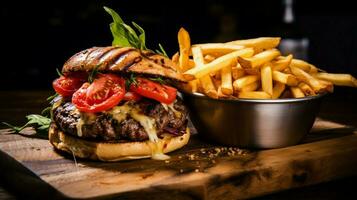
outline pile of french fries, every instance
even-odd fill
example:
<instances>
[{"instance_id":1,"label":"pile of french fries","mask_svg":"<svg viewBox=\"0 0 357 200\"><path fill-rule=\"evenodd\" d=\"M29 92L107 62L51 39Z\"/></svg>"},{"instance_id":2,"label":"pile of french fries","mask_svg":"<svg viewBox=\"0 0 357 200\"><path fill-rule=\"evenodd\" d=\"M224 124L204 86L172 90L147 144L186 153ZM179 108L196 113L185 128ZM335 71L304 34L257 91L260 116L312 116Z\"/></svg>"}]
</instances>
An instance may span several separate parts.
<instances>
[{"instance_id":1,"label":"pile of french fries","mask_svg":"<svg viewBox=\"0 0 357 200\"><path fill-rule=\"evenodd\" d=\"M328 92L333 92L333 85L357 87L357 80L349 74L335 74L327 73L311 64L302 60L296 59L291 54L283 56L277 48L280 42L280 37L263 37L259 38L233 41L225 43L212 43L191 45L189 33L185 29L181 28L178 33L179 51L171 58L188 82L182 87L186 92L197 93L202 93L212 98L242 98L265 99L292 98L298 98L315 95Z\"/></svg>"}]
</instances>

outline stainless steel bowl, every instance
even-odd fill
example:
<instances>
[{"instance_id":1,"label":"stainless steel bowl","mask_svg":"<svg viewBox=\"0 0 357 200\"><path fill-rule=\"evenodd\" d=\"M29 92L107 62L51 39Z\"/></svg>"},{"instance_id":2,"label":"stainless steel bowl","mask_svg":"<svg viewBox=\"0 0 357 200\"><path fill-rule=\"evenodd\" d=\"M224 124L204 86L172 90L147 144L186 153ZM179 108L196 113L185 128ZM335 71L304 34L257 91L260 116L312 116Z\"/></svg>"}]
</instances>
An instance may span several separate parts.
<instances>
[{"instance_id":1,"label":"stainless steel bowl","mask_svg":"<svg viewBox=\"0 0 357 200\"><path fill-rule=\"evenodd\" d=\"M323 95L301 98L269 100L248 99L230 100L213 99L200 94L192 94L182 93L184 100L190 111L190 117L199 135L219 144L249 148L278 148L297 144L311 129L320 106Z\"/></svg>"}]
</instances>

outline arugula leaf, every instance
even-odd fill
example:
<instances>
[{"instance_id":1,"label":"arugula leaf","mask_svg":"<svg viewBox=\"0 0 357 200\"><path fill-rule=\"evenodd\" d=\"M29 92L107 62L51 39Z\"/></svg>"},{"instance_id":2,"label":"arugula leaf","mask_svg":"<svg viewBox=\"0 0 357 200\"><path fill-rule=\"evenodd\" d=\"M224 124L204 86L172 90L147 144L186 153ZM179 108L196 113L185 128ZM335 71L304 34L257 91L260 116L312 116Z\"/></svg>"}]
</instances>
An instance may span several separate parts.
<instances>
[{"instance_id":1,"label":"arugula leaf","mask_svg":"<svg viewBox=\"0 0 357 200\"><path fill-rule=\"evenodd\" d=\"M162 45L159 43L159 45L158 45L160 49L161 50L156 50L155 52L162 55L166 57L168 57L168 56Z\"/></svg>"},{"instance_id":2,"label":"arugula leaf","mask_svg":"<svg viewBox=\"0 0 357 200\"><path fill-rule=\"evenodd\" d=\"M131 23L134 25L134 26L139 32L140 33L139 38L141 42L140 44L140 46L141 44L140 49L147 49L146 46L146 41L145 41L146 39L145 32L143 28L134 22Z\"/></svg>"},{"instance_id":3,"label":"arugula leaf","mask_svg":"<svg viewBox=\"0 0 357 200\"><path fill-rule=\"evenodd\" d=\"M132 72L130 76L128 80L127 78L125 84L126 85L126 89L129 89L131 85L132 84L137 85L137 82L136 77Z\"/></svg>"},{"instance_id":4,"label":"arugula leaf","mask_svg":"<svg viewBox=\"0 0 357 200\"><path fill-rule=\"evenodd\" d=\"M49 126L51 122L51 119L37 114L31 114L26 116L26 118L29 120L28 123L29 124L35 125L34 124L38 126L37 129L40 130L48 130Z\"/></svg>"},{"instance_id":5,"label":"arugula leaf","mask_svg":"<svg viewBox=\"0 0 357 200\"><path fill-rule=\"evenodd\" d=\"M142 49L140 48L141 44L140 45L141 41L139 39L139 38L136 33L135 30L128 25L123 23L123 27L127 30L128 34L127 36L129 40L128 40L132 47L134 47L138 49Z\"/></svg>"},{"instance_id":6,"label":"arugula leaf","mask_svg":"<svg viewBox=\"0 0 357 200\"><path fill-rule=\"evenodd\" d=\"M62 72L57 68L56 67L56 71L58 75L59 76L63 76Z\"/></svg>"},{"instance_id":7,"label":"arugula leaf","mask_svg":"<svg viewBox=\"0 0 357 200\"><path fill-rule=\"evenodd\" d=\"M88 77L88 82L91 83L93 82L96 76L99 72L98 73L98 69L101 65L102 64L98 64L98 65L94 67L94 68Z\"/></svg>"},{"instance_id":8,"label":"arugula leaf","mask_svg":"<svg viewBox=\"0 0 357 200\"><path fill-rule=\"evenodd\" d=\"M143 28L133 21L132 24L136 29L139 33L139 34L130 26L124 23L124 22L117 12L116 14L116 12L112 9L107 7L104 7L105 11L111 15L113 20L114 21L110 24L110 28L113 36L113 40L112 45L114 46L129 47L133 47L142 50L151 50L146 47L146 34ZM159 50L156 50L155 52L162 55L166 57L169 57L161 44L159 44Z\"/></svg>"},{"instance_id":9,"label":"arugula leaf","mask_svg":"<svg viewBox=\"0 0 357 200\"><path fill-rule=\"evenodd\" d=\"M161 77L157 77L155 78L149 78L150 80L160 83L161 85L165 84L165 79L164 81Z\"/></svg>"},{"instance_id":10,"label":"arugula leaf","mask_svg":"<svg viewBox=\"0 0 357 200\"><path fill-rule=\"evenodd\" d=\"M110 14L113 20L113 21L110 25L110 29L112 33L113 37L113 40L112 45L115 46L127 47L131 46L127 38L127 36L126 29L121 25L125 23L123 21L121 18L113 9L106 7L104 7L105 11L109 14Z\"/></svg>"},{"instance_id":11,"label":"arugula leaf","mask_svg":"<svg viewBox=\"0 0 357 200\"><path fill-rule=\"evenodd\" d=\"M114 46L129 47L133 47L142 50L147 50L146 43L145 45L145 40L146 38L144 29L140 26L134 22L132 22L133 26L136 28L139 33L139 37L136 31L132 27L127 24L125 24L121 17L113 9L106 7L104 7L105 11L112 16L113 21L110 25L110 28L113 36L113 40L112 45Z\"/></svg>"},{"instance_id":12,"label":"arugula leaf","mask_svg":"<svg viewBox=\"0 0 357 200\"><path fill-rule=\"evenodd\" d=\"M47 107L41 111L41 115L47 117L49 117L51 115L51 111L52 107L50 106L48 107Z\"/></svg>"},{"instance_id":13,"label":"arugula leaf","mask_svg":"<svg viewBox=\"0 0 357 200\"><path fill-rule=\"evenodd\" d=\"M53 95L48 97L46 100L50 102L55 98L60 95L56 93Z\"/></svg>"},{"instance_id":14,"label":"arugula leaf","mask_svg":"<svg viewBox=\"0 0 357 200\"><path fill-rule=\"evenodd\" d=\"M52 111L51 113L52 106L49 106L42 110L41 115L35 114L26 115L27 121L23 126L15 126L5 122L1 122L10 128L16 133L22 134L20 132L25 128L30 126L34 127L36 131L36 135L45 138L49 137L48 136L48 131L51 121L52 115ZM54 95L48 97L46 100L50 102L54 99L59 96L56 92ZM25 134L25 136L29 136L27 135Z\"/></svg>"},{"instance_id":15,"label":"arugula leaf","mask_svg":"<svg viewBox=\"0 0 357 200\"><path fill-rule=\"evenodd\" d=\"M3 124L8 126L16 132L14 133L18 133L21 131L25 128L29 126L36 126L36 130L45 131L43 130L48 130L51 122L51 119L40 115L34 114L29 114L31 115L27 115L26 117L28 121L27 123L20 127L11 125L11 124L4 122L2 122Z\"/></svg>"}]
</instances>

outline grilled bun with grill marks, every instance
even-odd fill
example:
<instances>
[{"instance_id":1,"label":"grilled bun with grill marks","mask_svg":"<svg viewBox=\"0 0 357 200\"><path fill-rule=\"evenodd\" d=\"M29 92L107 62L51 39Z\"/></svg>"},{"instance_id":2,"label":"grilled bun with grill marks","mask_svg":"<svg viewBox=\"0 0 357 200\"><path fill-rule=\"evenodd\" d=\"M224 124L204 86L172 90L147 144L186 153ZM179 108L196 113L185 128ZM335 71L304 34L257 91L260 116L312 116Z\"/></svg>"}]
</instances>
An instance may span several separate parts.
<instances>
[{"instance_id":1,"label":"grilled bun with grill marks","mask_svg":"<svg viewBox=\"0 0 357 200\"><path fill-rule=\"evenodd\" d=\"M71 72L82 71L86 71L88 72L96 69L101 72L136 73L159 76L183 82L187 81L183 77L177 70L174 63L167 57L148 51L143 51L130 47L117 47L109 46L107 47L93 47L82 51L72 56L63 66L62 71L65 74Z\"/></svg>"}]
</instances>

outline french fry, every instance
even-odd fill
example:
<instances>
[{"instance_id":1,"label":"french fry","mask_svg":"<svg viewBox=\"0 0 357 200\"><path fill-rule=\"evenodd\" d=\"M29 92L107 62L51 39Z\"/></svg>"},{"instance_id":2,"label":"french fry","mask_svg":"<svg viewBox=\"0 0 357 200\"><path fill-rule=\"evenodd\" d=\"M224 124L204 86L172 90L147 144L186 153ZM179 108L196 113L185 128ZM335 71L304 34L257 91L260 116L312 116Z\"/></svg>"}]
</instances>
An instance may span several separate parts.
<instances>
[{"instance_id":1,"label":"french fry","mask_svg":"<svg viewBox=\"0 0 357 200\"><path fill-rule=\"evenodd\" d=\"M316 95L315 91L307 84L303 82L300 82L298 86L305 95L308 96Z\"/></svg>"},{"instance_id":2,"label":"french fry","mask_svg":"<svg viewBox=\"0 0 357 200\"><path fill-rule=\"evenodd\" d=\"M273 71L272 73L272 77L274 81L277 81L281 83L285 84L289 86L297 86L298 82L298 81L295 76L291 75L292 74L287 74L277 71Z\"/></svg>"},{"instance_id":3,"label":"french fry","mask_svg":"<svg viewBox=\"0 0 357 200\"><path fill-rule=\"evenodd\" d=\"M218 55L222 55L245 48L244 46L232 44L218 43L208 43L206 44L199 44L193 45L193 47L197 47L196 46L201 48L204 55L209 54Z\"/></svg>"},{"instance_id":4,"label":"french fry","mask_svg":"<svg viewBox=\"0 0 357 200\"><path fill-rule=\"evenodd\" d=\"M222 56L211 62L202 66L191 69L183 73L184 78L187 80L192 80L196 78L198 78L197 79L209 74L211 72L219 70L227 66L230 66L235 60L238 56L243 57L249 57L253 55L254 51L252 48L247 48L245 49L239 50Z\"/></svg>"},{"instance_id":5,"label":"french fry","mask_svg":"<svg viewBox=\"0 0 357 200\"><path fill-rule=\"evenodd\" d=\"M197 79L195 80L189 81L188 83L190 87L191 92L193 93L198 92L198 88L199 80Z\"/></svg>"},{"instance_id":6,"label":"french fry","mask_svg":"<svg viewBox=\"0 0 357 200\"><path fill-rule=\"evenodd\" d=\"M316 95L316 94L312 88L307 84L303 82L300 82L298 85L298 86L306 96L309 96Z\"/></svg>"},{"instance_id":7,"label":"french fry","mask_svg":"<svg viewBox=\"0 0 357 200\"><path fill-rule=\"evenodd\" d=\"M189 59L187 63L188 68L190 69L195 67L195 64L193 60Z\"/></svg>"},{"instance_id":8,"label":"french fry","mask_svg":"<svg viewBox=\"0 0 357 200\"><path fill-rule=\"evenodd\" d=\"M276 99L279 98L285 89L285 84L278 82L276 82L274 86L273 91L272 99Z\"/></svg>"},{"instance_id":9,"label":"french fry","mask_svg":"<svg viewBox=\"0 0 357 200\"><path fill-rule=\"evenodd\" d=\"M299 98L326 92L333 92L334 85L357 87L357 80L349 74L330 74L305 61L298 59L294 59L293 55L281 56L280 51L276 49L280 41L280 37L266 37L243 40L238 40L225 43L216 43L196 44L191 46L190 38L187 31L181 28L178 34L179 45L180 49L172 58L172 62L176 65L174 69L182 73L183 77L189 82L185 84L182 83L181 89L190 92L201 92L212 98L229 98L233 95L239 98L271 99L286 98ZM189 59L192 54L193 60Z\"/></svg>"},{"instance_id":10,"label":"french fry","mask_svg":"<svg viewBox=\"0 0 357 200\"><path fill-rule=\"evenodd\" d=\"M204 64L204 60L201 48L199 47L193 47L192 49L193 61L195 65L195 68L198 68L203 66Z\"/></svg>"},{"instance_id":11,"label":"french fry","mask_svg":"<svg viewBox=\"0 0 357 200\"><path fill-rule=\"evenodd\" d=\"M310 69L309 73L311 74L315 74L319 72L319 71L323 71L319 69L318 68L311 64L310 65Z\"/></svg>"},{"instance_id":12,"label":"french fry","mask_svg":"<svg viewBox=\"0 0 357 200\"><path fill-rule=\"evenodd\" d=\"M266 63L261 69L261 78L262 90L271 96L272 96L273 92L273 85L272 74L271 63Z\"/></svg>"},{"instance_id":13,"label":"french fry","mask_svg":"<svg viewBox=\"0 0 357 200\"><path fill-rule=\"evenodd\" d=\"M218 95L214 85L209 75L207 75L199 79L204 93L208 96L212 98L218 98ZM204 60L201 49L198 47L193 47L192 50L193 59L195 64L195 68L198 67L200 67L204 65Z\"/></svg>"},{"instance_id":14,"label":"french fry","mask_svg":"<svg viewBox=\"0 0 357 200\"><path fill-rule=\"evenodd\" d=\"M239 78L244 76L245 75L245 71L244 70L240 65L238 62L235 66L233 65L231 70L232 74L232 78L235 80Z\"/></svg>"},{"instance_id":15,"label":"french fry","mask_svg":"<svg viewBox=\"0 0 357 200\"><path fill-rule=\"evenodd\" d=\"M189 54L191 46L190 38L189 34L184 28L180 28L179 32L178 33L178 38L180 54L179 59L179 68L182 73L188 69L189 69L188 63L189 61Z\"/></svg>"},{"instance_id":16,"label":"french fry","mask_svg":"<svg viewBox=\"0 0 357 200\"><path fill-rule=\"evenodd\" d=\"M327 92L325 91L332 93L334 89L333 83L329 81L323 80L318 80L320 83L321 84L323 85L323 91L320 92Z\"/></svg>"},{"instance_id":17,"label":"french fry","mask_svg":"<svg viewBox=\"0 0 357 200\"><path fill-rule=\"evenodd\" d=\"M240 91L244 86L248 85L257 81L260 79L260 76L256 75L248 75L237 79L233 82L233 86L236 91Z\"/></svg>"},{"instance_id":18,"label":"french fry","mask_svg":"<svg viewBox=\"0 0 357 200\"><path fill-rule=\"evenodd\" d=\"M228 66L221 69L221 90L223 94L228 95L232 95L233 93L232 79L231 66Z\"/></svg>"},{"instance_id":19,"label":"french fry","mask_svg":"<svg viewBox=\"0 0 357 200\"><path fill-rule=\"evenodd\" d=\"M180 57L178 52L176 52L172 57L172 62L174 62L177 66L179 63L179 57Z\"/></svg>"},{"instance_id":20,"label":"french fry","mask_svg":"<svg viewBox=\"0 0 357 200\"><path fill-rule=\"evenodd\" d=\"M213 77L211 77L211 79L216 89L218 90L219 87L221 87L221 79L217 79Z\"/></svg>"},{"instance_id":21,"label":"french fry","mask_svg":"<svg viewBox=\"0 0 357 200\"><path fill-rule=\"evenodd\" d=\"M318 68L311 64L305 61L298 59L292 59L291 64L290 62L290 66L299 68L305 71L305 72L312 73L316 73L318 72Z\"/></svg>"},{"instance_id":22,"label":"french fry","mask_svg":"<svg viewBox=\"0 0 357 200\"><path fill-rule=\"evenodd\" d=\"M217 88L218 98L226 98L230 96L225 94L224 94L222 90L222 87L220 86Z\"/></svg>"},{"instance_id":23,"label":"french fry","mask_svg":"<svg viewBox=\"0 0 357 200\"><path fill-rule=\"evenodd\" d=\"M257 54L252 57L248 58L250 57L242 58L244 57L238 57L238 61L244 69L245 68L255 68L263 65L264 63L269 62L281 54L280 53L277 49L270 49Z\"/></svg>"},{"instance_id":24,"label":"french fry","mask_svg":"<svg viewBox=\"0 0 357 200\"><path fill-rule=\"evenodd\" d=\"M299 68L295 67L294 67L290 65L290 68L293 74L297 77L302 80L310 86L311 86L315 93L319 93L324 91L324 86L315 78L303 70Z\"/></svg>"},{"instance_id":25,"label":"french fry","mask_svg":"<svg viewBox=\"0 0 357 200\"><path fill-rule=\"evenodd\" d=\"M281 38L279 37L259 37L261 38L248 39L232 41L227 43L228 44L232 44L239 45L247 47L251 47L254 48L255 52L260 52L267 49L271 49L276 47L279 45Z\"/></svg>"},{"instance_id":26,"label":"french fry","mask_svg":"<svg viewBox=\"0 0 357 200\"><path fill-rule=\"evenodd\" d=\"M205 55L204 58L205 63L207 63L211 62L217 58L211 55Z\"/></svg>"},{"instance_id":27,"label":"french fry","mask_svg":"<svg viewBox=\"0 0 357 200\"><path fill-rule=\"evenodd\" d=\"M294 98L300 98L305 97L305 96L302 90L298 87L290 87L290 90Z\"/></svg>"},{"instance_id":28,"label":"french fry","mask_svg":"<svg viewBox=\"0 0 357 200\"><path fill-rule=\"evenodd\" d=\"M213 82L210 76L208 75L205 76L200 79L199 79L203 90L206 95L212 98L218 99L216 98L218 98L218 94L216 90Z\"/></svg>"},{"instance_id":29,"label":"french fry","mask_svg":"<svg viewBox=\"0 0 357 200\"><path fill-rule=\"evenodd\" d=\"M222 79L221 78L221 70L219 70L213 73L212 74L211 76L218 80Z\"/></svg>"},{"instance_id":30,"label":"french fry","mask_svg":"<svg viewBox=\"0 0 357 200\"><path fill-rule=\"evenodd\" d=\"M292 59L293 59L293 57L290 53L290 55L286 56L287 57L279 56L277 60L272 61L272 66L273 66L272 70L277 71L282 71L287 68L290 64Z\"/></svg>"},{"instance_id":31,"label":"french fry","mask_svg":"<svg viewBox=\"0 0 357 200\"><path fill-rule=\"evenodd\" d=\"M348 74L335 74L327 73L321 72L323 73L318 73L314 75L314 77L320 79L332 82L334 85L343 86L357 87L357 80L352 75Z\"/></svg>"},{"instance_id":32,"label":"french fry","mask_svg":"<svg viewBox=\"0 0 357 200\"><path fill-rule=\"evenodd\" d=\"M292 74L292 73L290 69L291 68L287 68L282 71L287 74Z\"/></svg>"},{"instance_id":33,"label":"french fry","mask_svg":"<svg viewBox=\"0 0 357 200\"><path fill-rule=\"evenodd\" d=\"M245 68L244 70L245 74L250 75L260 75L260 71L259 68Z\"/></svg>"},{"instance_id":34,"label":"french fry","mask_svg":"<svg viewBox=\"0 0 357 200\"><path fill-rule=\"evenodd\" d=\"M259 81L255 81L255 82L249 84L242 87L240 91L243 92L253 91L257 90L260 86L260 82Z\"/></svg>"},{"instance_id":35,"label":"french fry","mask_svg":"<svg viewBox=\"0 0 357 200\"><path fill-rule=\"evenodd\" d=\"M248 91L246 92L239 92L238 97L238 98L242 98L259 99L270 99L271 97L270 95L265 92L261 91Z\"/></svg>"}]
</instances>

